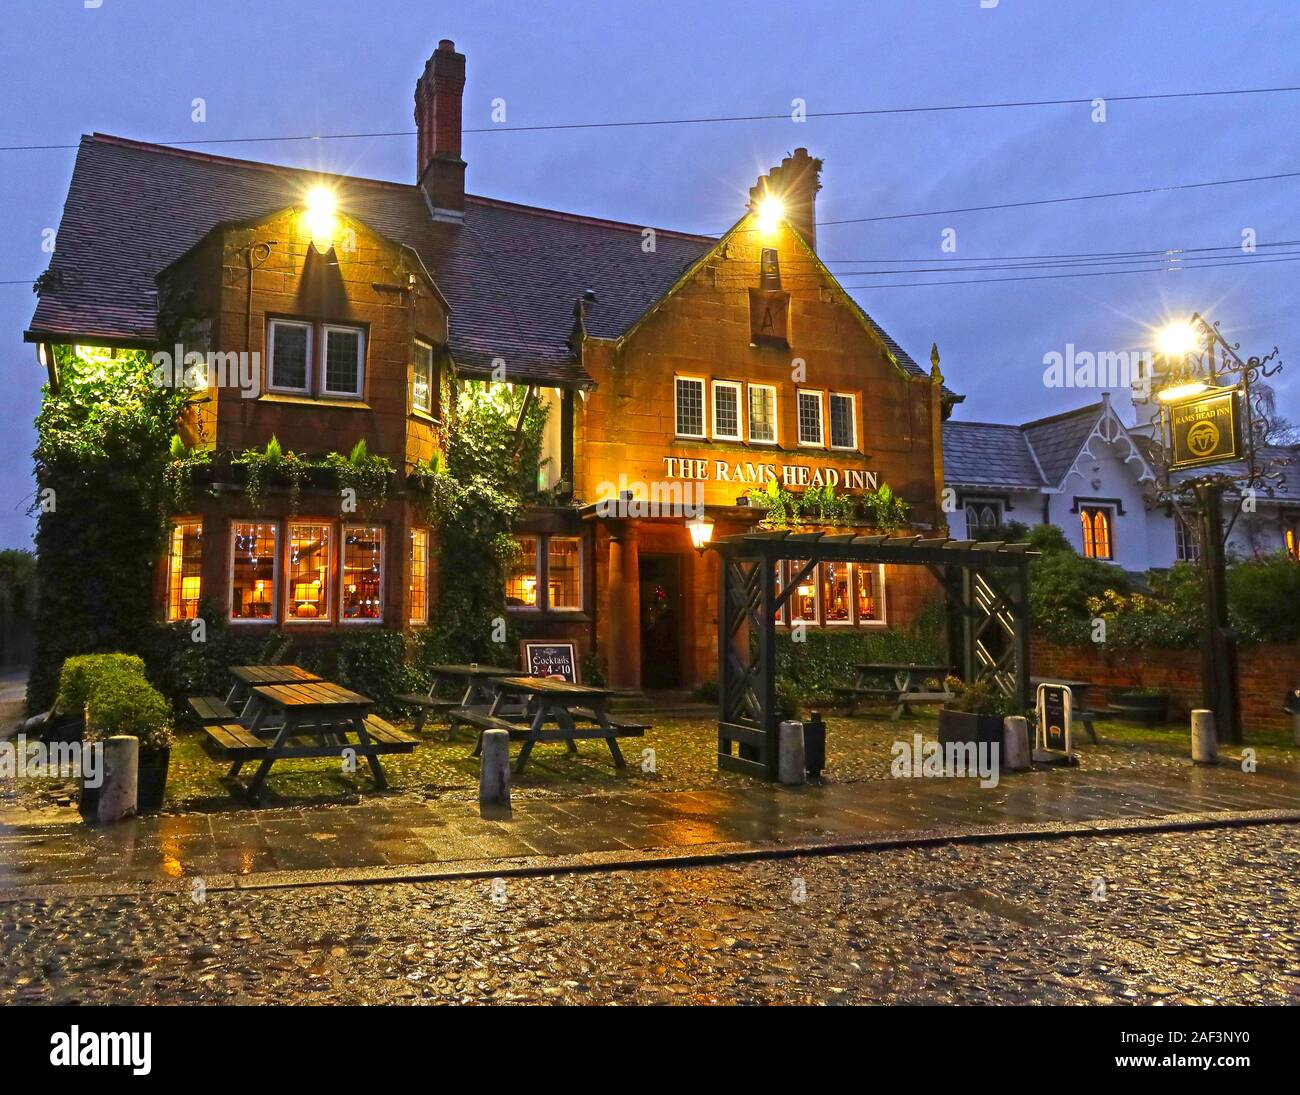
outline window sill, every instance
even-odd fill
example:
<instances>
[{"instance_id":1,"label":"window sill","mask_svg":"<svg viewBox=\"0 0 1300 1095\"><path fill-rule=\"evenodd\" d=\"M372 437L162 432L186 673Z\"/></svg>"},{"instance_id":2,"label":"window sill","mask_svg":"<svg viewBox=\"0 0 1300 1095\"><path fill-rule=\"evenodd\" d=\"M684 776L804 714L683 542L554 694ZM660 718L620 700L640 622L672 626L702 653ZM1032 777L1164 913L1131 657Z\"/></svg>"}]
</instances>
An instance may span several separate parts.
<instances>
[{"instance_id":1,"label":"window sill","mask_svg":"<svg viewBox=\"0 0 1300 1095\"><path fill-rule=\"evenodd\" d=\"M309 395L267 391L259 397L259 401L271 403L319 407L326 407L369 411L372 409L363 399L334 396L313 397Z\"/></svg>"},{"instance_id":2,"label":"window sill","mask_svg":"<svg viewBox=\"0 0 1300 1095\"><path fill-rule=\"evenodd\" d=\"M430 412L424 411L414 407L409 413L409 417L436 427L441 427L442 422Z\"/></svg>"}]
</instances>

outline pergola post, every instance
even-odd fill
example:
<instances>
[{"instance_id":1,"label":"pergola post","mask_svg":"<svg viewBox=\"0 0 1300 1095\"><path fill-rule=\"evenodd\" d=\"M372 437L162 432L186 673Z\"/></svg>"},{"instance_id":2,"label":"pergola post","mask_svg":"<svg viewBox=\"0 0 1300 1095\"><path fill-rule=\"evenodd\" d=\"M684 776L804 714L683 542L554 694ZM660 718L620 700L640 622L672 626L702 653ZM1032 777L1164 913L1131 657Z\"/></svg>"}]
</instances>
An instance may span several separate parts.
<instances>
[{"instance_id":1,"label":"pergola post","mask_svg":"<svg viewBox=\"0 0 1300 1095\"><path fill-rule=\"evenodd\" d=\"M760 562L759 701L761 709L760 720L764 736L761 761L767 768L771 780L778 778L778 753L777 742L778 724L775 683L776 667L776 594L774 561L765 554Z\"/></svg>"}]
</instances>

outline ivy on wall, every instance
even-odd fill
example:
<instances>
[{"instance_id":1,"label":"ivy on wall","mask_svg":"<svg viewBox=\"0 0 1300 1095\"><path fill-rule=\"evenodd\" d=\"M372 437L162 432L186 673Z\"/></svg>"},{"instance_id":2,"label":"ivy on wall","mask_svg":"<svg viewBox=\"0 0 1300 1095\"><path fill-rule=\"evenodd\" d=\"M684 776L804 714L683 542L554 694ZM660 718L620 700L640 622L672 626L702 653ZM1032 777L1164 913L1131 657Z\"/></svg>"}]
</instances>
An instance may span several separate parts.
<instances>
[{"instance_id":1,"label":"ivy on wall","mask_svg":"<svg viewBox=\"0 0 1300 1095\"><path fill-rule=\"evenodd\" d=\"M527 503L537 500L542 432L546 421L546 407L533 400L518 436L515 431L525 392L507 385L472 382L450 387L443 405L451 408L443 460L419 465L411 480L429 520L438 529L439 591L436 614L427 633L420 637L419 661L494 662L513 657L514 630L505 625L505 585L508 568L518 551L512 532L516 518Z\"/></svg>"},{"instance_id":2,"label":"ivy on wall","mask_svg":"<svg viewBox=\"0 0 1300 1095\"><path fill-rule=\"evenodd\" d=\"M169 489L165 468L172 458L171 440L186 392L152 383L153 368L146 351L58 347L54 350L60 382L57 392L47 385L36 424L38 439L35 451L37 575L43 601L36 625L36 651L28 691L29 710L44 710L53 700L60 666L68 654L135 649L152 625L154 569L166 545L165 514Z\"/></svg>"}]
</instances>

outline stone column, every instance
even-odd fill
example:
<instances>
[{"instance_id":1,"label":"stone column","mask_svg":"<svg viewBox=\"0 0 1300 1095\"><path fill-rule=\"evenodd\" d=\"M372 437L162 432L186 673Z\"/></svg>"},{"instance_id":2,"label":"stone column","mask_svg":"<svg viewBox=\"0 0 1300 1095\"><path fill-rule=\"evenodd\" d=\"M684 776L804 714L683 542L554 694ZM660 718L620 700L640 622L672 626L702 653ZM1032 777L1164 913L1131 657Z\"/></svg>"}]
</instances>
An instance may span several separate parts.
<instances>
[{"instance_id":1,"label":"stone column","mask_svg":"<svg viewBox=\"0 0 1300 1095\"><path fill-rule=\"evenodd\" d=\"M608 566L608 622L604 631L610 688L639 690L641 686L641 644L638 529L635 520L622 520L611 523Z\"/></svg>"}]
</instances>

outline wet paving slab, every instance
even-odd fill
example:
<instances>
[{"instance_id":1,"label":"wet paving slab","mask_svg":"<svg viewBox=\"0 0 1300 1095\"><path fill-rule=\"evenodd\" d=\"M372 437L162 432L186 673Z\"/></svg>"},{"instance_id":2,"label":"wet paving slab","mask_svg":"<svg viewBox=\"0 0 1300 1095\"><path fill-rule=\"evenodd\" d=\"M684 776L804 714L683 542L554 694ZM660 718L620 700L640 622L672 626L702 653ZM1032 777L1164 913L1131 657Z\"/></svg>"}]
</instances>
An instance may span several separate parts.
<instances>
[{"instance_id":1,"label":"wet paving slab","mask_svg":"<svg viewBox=\"0 0 1300 1095\"><path fill-rule=\"evenodd\" d=\"M786 787L764 784L721 790L645 792L519 799L508 821L481 818L476 803L462 800L415 801L394 795L372 795L356 806L281 807L145 817L109 827L86 827L71 811L45 815L38 824L0 825L0 896L13 898L49 886L180 882L197 877L249 878L272 874L461 864L474 870L502 860L611 854L693 852L713 846L778 847L863 840L893 833L950 834L1013 831L1029 826L1119 824L1186 815L1221 815L1252 811L1300 811L1300 779L1292 768L1262 768L1252 773L1229 767L1205 768L1190 765L1146 771L1103 772L1057 769L1004 775L996 787L981 787L976 779L896 779Z\"/></svg>"}]
</instances>

